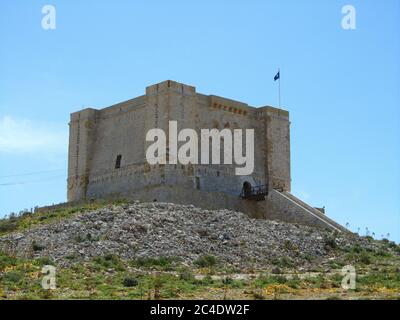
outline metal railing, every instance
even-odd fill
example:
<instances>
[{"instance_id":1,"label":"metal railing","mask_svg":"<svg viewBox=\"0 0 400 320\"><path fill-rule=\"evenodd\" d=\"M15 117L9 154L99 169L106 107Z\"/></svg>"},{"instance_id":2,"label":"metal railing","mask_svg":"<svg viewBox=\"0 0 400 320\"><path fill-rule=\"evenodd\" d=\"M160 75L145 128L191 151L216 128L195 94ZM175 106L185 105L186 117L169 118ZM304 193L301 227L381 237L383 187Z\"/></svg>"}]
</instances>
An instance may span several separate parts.
<instances>
[{"instance_id":1,"label":"metal railing","mask_svg":"<svg viewBox=\"0 0 400 320\"><path fill-rule=\"evenodd\" d=\"M258 185L260 186L249 187L247 188L243 187L240 195L242 199L258 200L256 201L264 200L266 195L268 195L268 186L266 185Z\"/></svg>"}]
</instances>

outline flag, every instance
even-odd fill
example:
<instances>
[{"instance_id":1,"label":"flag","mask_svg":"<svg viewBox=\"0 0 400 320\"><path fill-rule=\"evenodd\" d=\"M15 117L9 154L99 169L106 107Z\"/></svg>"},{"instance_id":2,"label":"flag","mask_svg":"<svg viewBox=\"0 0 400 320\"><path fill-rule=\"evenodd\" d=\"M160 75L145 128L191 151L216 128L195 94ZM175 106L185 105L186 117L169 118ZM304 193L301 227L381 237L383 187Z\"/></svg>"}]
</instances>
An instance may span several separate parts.
<instances>
[{"instance_id":1,"label":"flag","mask_svg":"<svg viewBox=\"0 0 400 320\"><path fill-rule=\"evenodd\" d=\"M276 80L280 79L280 71L277 71L279 72L275 75L274 80L274 81L278 81Z\"/></svg>"}]
</instances>

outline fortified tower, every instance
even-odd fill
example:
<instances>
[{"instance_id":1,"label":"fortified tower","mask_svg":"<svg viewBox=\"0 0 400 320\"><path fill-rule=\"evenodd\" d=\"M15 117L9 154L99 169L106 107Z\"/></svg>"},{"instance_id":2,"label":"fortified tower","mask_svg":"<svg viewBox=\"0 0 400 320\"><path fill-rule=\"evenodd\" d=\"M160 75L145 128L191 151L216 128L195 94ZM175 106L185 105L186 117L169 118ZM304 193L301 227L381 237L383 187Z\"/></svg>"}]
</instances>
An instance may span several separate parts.
<instances>
[{"instance_id":1,"label":"fortified tower","mask_svg":"<svg viewBox=\"0 0 400 320\"><path fill-rule=\"evenodd\" d=\"M213 95L205 95L197 92L195 87L168 80L146 88L145 95L99 110L90 108L71 113L68 168L68 201L77 201L111 197L119 197L149 201L158 201L191 204L212 209L217 208L225 208L243 211L254 217L289 221L340 229L339 225L329 222L324 214L305 204L290 194L291 186L290 161L290 131L289 112L269 106L253 107L245 103ZM177 121L177 131L188 128L195 130L199 137L201 129L254 129L254 172L247 176L239 176L235 174L236 165L181 164L172 157L173 152L167 148L166 157L169 163L150 165L146 159L146 151L151 142L146 142L146 133L153 128L163 129L166 133L167 145L170 139L169 121ZM248 194L262 190L259 197L243 197L243 190L249 190Z\"/></svg>"}]
</instances>

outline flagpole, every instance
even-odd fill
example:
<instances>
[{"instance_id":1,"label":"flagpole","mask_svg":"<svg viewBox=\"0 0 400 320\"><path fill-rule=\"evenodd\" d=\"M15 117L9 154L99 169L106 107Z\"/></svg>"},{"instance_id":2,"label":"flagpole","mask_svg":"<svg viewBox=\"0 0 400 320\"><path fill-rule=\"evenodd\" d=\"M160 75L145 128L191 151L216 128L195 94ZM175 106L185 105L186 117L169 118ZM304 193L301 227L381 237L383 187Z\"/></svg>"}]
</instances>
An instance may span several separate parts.
<instances>
[{"instance_id":1,"label":"flagpole","mask_svg":"<svg viewBox=\"0 0 400 320\"><path fill-rule=\"evenodd\" d=\"M280 68L278 68L279 80L279 86L278 84L279 88L279 109L281 109L281 81Z\"/></svg>"}]
</instances>

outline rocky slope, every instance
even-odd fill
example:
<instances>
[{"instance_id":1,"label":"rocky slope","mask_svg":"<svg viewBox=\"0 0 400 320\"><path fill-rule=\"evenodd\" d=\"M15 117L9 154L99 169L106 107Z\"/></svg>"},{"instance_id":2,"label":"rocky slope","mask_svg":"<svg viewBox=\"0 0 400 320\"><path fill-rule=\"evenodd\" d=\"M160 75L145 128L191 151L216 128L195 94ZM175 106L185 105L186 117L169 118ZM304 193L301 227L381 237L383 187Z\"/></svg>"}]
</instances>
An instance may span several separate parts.
<instances>
[{"instance_id":1,"label":"rocky slope","mask_svg":"<svg viewBox=\"0 0 400 320\"><path fill-rule=\"evenodd\" d=\"M257 268L268 269L281 263L301 267L310 266L310 261L317 265L331 260L342 251L333 249L338 247L342 249L351 248L357 243L365 247L370 245L368 241L352 235L336 234L303 226L274 221L258 220L250 219L244 214L227 210L205 210L189 206L164 203L143 203L136 202L124 205L110 205L94 211L84 213L56 223L41 225L20 233L13 233L0 237L0 250L13 253L18 256L31 258L48 257L58 265L65 266L78 262L88 261L94 257L103 256L111 253L127 260L152 257L179 257L183 263L190 264L200 256L207 254L215 256L222 263L240 268Z\"/></svg>"}]
</instances>

